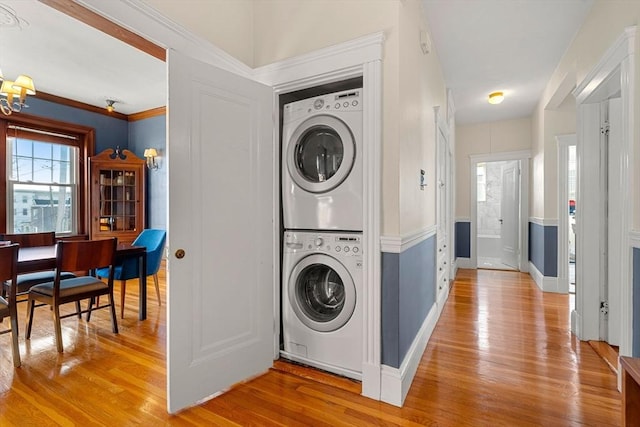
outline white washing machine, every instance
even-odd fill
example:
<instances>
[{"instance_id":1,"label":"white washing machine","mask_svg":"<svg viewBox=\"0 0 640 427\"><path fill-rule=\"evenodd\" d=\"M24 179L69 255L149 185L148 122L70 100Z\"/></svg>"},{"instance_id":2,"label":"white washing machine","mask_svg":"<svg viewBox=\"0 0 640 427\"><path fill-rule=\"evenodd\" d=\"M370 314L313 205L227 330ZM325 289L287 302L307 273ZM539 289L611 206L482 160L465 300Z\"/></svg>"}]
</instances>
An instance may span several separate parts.
<instances>
[{"instance_id":1,"label":"white washing machine","mask_svg":"<svg viewBox=\"0 0 640 427\"><path fill-rule=\"evenodd\" d=\"M363 285L361 233L343 233L286 231L284 235L283 257L282 315L284 348L280 355L286 358L361 381L362 364L363 304L362 291Z\"/></svg>"},{"instance_id":2,"label":"white washing machine","mask_svg":"<svg viewBox=\"0 0 640 427\"><path fill-rule=\"evenodd\" d=\"M363 231L363 214L362 107L362 89L354 89L285 104L283 113L282 184L283 219L285 229Z\"/></svg>"}]
</instances>

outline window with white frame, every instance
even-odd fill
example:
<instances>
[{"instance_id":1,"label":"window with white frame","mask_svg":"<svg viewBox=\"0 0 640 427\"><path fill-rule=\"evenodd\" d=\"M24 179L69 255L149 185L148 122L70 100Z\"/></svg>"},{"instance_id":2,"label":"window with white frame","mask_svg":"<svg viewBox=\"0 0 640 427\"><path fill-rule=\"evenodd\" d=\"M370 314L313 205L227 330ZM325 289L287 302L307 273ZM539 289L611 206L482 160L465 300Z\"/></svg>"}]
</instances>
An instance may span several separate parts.
<instances>
[{"instance_id":1,"label":"window with white frame","mask_svg":"<svg viewBox=\"0 0 640 427\"><path fill-rule=\"evenodd\" d=\"M55 231L57 235L74 234L78 233L79 191L79 150L77 136L60 134L10 125L7 131L7 156L9 160L7 174L7 212L14 212L13 216L7 215L7 231L15 233Z\"/></svg>"},{"instance_id":2,"label":"window with white frame","mask_svg":"<svg viewBox=\"0 0 640 427\"><path fill-rule=\"evenodd\" d=\"M477 180L477 202L486 202L486 163L478 163L476 168Z\"/></svg>"}]
</instances>

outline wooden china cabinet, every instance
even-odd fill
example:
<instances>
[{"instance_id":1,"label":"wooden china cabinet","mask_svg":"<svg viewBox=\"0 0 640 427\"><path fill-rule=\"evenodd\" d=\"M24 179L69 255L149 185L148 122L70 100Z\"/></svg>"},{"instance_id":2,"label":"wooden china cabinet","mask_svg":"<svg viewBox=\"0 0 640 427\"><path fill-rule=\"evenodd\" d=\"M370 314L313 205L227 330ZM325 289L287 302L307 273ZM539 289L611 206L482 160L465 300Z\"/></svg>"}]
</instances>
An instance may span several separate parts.
<instances>
[{"instance_id":1,"label":"wooden china cabinet","mask_svg":"<svg viewBox=\"0 0 640 427\"><path fill-rule=\"evenodd\" d=\"M97 239L117 237L119 243L131 243L144 228L145 218L145 160L137 157L129 150L116 148L116 150L108 149L89 159L90 175L90 202L91 214L90 239Z\"/></svg>"}]
</instances>

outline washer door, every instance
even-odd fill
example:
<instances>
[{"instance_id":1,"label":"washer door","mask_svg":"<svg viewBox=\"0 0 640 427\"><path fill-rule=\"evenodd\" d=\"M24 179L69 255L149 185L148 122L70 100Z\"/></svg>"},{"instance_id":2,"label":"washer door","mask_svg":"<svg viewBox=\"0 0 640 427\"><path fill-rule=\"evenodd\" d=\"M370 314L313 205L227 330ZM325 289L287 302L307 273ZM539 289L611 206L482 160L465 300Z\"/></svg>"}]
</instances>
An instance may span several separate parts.
<instances>
[{"instance_id":1,"label":"washer door","mask_svg":"<svg viewBox=\"0 0 640 427\"><path fill-rule=\"evenodd\" d=\"M292 180L301 188L307 191L315 193L321 193L329 191L341 184L349 174L355 161L355 143L352 133L344 122L334 116L324 115L318 115L310 118L301 123L291 136L287 149L287 167Z\"/></svg>"},{"instance_id":2,"label":"washer door","mask_svg":"<svg viewBox=\"0 0 640 427\"><path fill-rule=\"evenodd\" d=\"M321 254L315 254L304 258L296 264L291 274L288 285L289 302L300 321L313 330L321 332L329 332L339 329L349 321L355 309L357 295L355 285L351 276L345 267L335 259L329 256Z\"/></svg>"}]
</instances>

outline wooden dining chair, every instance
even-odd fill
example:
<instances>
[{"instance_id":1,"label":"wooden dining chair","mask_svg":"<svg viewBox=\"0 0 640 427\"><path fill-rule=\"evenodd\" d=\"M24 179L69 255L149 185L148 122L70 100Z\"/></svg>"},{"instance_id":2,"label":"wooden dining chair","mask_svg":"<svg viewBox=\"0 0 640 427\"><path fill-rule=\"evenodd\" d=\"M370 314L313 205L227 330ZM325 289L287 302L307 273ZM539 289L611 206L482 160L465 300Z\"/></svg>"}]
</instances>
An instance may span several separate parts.
<instances>
[{"instance_id":1,"label":"wooden dining chair","mask_svg":"<svg viewBox=\"0 0 640 427\"><path fill-rule=\"evenodd\" d=\"M89 323L95 299L102 295L108 295L108 304L95 307L95 309L110 308L112 328L113 333L117 334L118 330L113 293L113 266L117 243L117 238L101 240L77 241L59 241L57 248L57 264L54 281L33 286L28 292L28 317L25 338L30 339L32 327L34 310L37 302L52 306L56 343L58 352L63 353L63 346L60 320L64 318L87 313L87 321ZM106 283L93 276L79 276L62 280L61 271L90 271L106 266L110 270ZM60 305L78 301L89 299L89 304L87 310L60 316Z\"/></svg>"},{"instance_id":2,"label":"wooden dining chair","mask_svg":"<svg viewBox=\"0 0 640 427\"><path fill-rule=\"evenodd\" d=\"M18 339L18 331L16 301L16 287L15 285L17 273L17 267L19 244L12 244L0 247L0 282L6 283L10 286L7 298L0 297L0 323L7 316L10 320L10 329L1 330L0 334L12 333L12 338L13 363L15 367L21 366Z\"/></svg>"},{"instance_id":3,"label":"wooden dining chair","mask_svg":"<svg viewBox=\"0 0 640 427\"><path fill-rule=\"evenodd\" d=\"M40 233L0 234L0 240L7 241L19 244L21 248L43 246L52 246L56 244L55 232L44 232ZM16 288L17 296L26 295L31 287L38 284L53 281L56 272L52 270L42 271L29 273L19 274L17 279ZM62 279L75 278L75 274L71 272L61 272ZM6 283L2 291L5 296L9 289Z\"/></svg>"}]
</instances>

